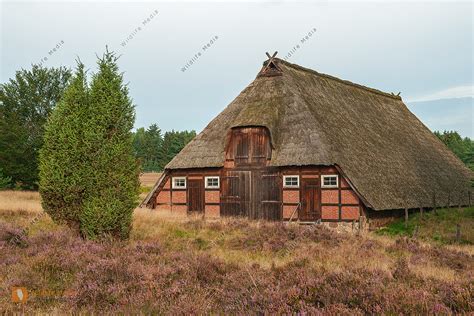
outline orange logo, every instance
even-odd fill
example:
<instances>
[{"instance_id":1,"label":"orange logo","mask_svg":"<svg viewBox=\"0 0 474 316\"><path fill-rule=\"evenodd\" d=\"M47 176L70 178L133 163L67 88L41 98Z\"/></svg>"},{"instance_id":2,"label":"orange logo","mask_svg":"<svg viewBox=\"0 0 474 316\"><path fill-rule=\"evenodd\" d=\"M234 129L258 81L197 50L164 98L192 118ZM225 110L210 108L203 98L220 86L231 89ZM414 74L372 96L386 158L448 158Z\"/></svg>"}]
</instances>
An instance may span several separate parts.
<instances>
[{"instance_id":1,"label":"orange logo","mask_svg":"<svg viewBox=\"0 0 474 316\"><path fill-rule=\"evenodd\" d=\"M12 289L12 302L19 303L24 303L27 301L28 297L28 293L25 287L15 287L13 288Z\"/></svg>"}]
</instances>

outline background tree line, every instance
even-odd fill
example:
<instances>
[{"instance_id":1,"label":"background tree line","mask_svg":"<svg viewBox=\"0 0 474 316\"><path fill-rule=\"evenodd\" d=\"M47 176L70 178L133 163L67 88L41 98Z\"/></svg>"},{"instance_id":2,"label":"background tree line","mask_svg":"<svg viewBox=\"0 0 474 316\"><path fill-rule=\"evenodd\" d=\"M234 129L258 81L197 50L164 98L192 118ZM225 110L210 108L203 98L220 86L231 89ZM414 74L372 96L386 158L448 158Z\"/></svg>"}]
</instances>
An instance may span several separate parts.
<instances>
[{"instance_id":1,"label":"background tree line","mask_svg":"<svg viewBox=\"0 0 474 316\"><path fill-rule=\"evenodd\" d=\"M61 99L66 89L71 84L72 70L65 67L48 68L33 64L31 69L22 69L16 72L15 77L4 83L0 84L0 188L37 189L39 181L38 159L40 150L44 142L44 131L45 125L56 105ZM173 131L162 133L158 126L154 124L147 129L139 128L133 134L133 146L135 157L141 161L142 171L159 171L196 135L194 131Z\"/></svg>"},{"instance_id":2,"label":"background tree line","mask_svg":"<svg viewBox=\"0 0 474 316\"><path fill-rule=\"evenodd\" d=\"M474 171L474 140L467 137L463 138L455 131L445 131L442 133L438 131L433 132L449 149L467 165L470 169Z\"/></svg>"},{"instance_id":3,"label":"background tree line","mask_svg":"<svg viewBox=\"0 0 474 316\"><path fill-rule=\"evenodd\" d=\"M146 129L142 127L136 130L133 135L133 144L135 156L140 160L142 171L147 172L156 171L162 171L166 165L176 154L180 152L182 148L196 136L196 132L194 130L190 131L169 131L162 134L161 129L155 124L153 124Z\"/></svg>"}]
</instances>

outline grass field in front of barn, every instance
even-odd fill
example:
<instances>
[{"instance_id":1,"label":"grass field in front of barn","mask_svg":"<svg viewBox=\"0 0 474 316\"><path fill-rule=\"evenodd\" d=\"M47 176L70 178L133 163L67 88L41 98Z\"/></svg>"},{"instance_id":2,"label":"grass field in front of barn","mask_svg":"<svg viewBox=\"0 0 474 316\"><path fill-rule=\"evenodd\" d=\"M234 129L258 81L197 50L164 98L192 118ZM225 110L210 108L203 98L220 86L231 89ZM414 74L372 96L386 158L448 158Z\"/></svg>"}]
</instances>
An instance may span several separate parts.
<instances>
[{"instance_id":1,"label":"grass field in front of barn","mask_svg":"<svg viewBox=\"0 0 474 316\"><path fill-rule=\"evenodd\" d=\"M359 236L331 231L321 227L251 221L240 219L204 220L200 218L173 217L170 213L135 209L131 239L125 242L99 241L85 241L72 234L68 228L54 223L42 212L38 192L2 191L0 196L0 310L7 312L43 312L54 313L75 312L176 313L208 314L213 313L269 313L320 312L336 314L398 313L409 314L473 312L474 283L473 208L461 210L438 210L438 215L426 214L423 220L412 216L407 227L394 223L380 233L369 233ZM11 292L13 287L24 287L29 295L27 303L12 303ZM455 243L453 225L462 222L462 243ZM413 225L420 226L418 240L411 238Z\"/></svg>"}]
</instances>

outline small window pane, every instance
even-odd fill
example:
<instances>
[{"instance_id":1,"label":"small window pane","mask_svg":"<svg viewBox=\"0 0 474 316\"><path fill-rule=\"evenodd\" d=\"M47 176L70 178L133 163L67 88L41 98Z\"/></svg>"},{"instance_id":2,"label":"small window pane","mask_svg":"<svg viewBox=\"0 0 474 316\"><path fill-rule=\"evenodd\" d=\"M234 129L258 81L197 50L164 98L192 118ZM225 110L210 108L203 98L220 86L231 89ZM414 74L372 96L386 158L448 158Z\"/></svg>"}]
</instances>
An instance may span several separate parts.
<instances>
[{"instance_id":1,"label":"small window pane","mask_svg":"<svg viewBox=\"0 0 474 316\"><path fill-rule=\"evenodd\" d=\"M284 176L284 187L299 187L299 177L297 176Z\"/></svg>"},{"instance_id":2,"label":"small window pane","mask_svg":"<svg viewBox=\"0 0 474 316\"><path fill-rule=\"evenodd\" d=\"M338 186L337 179L338 178L335 174L334 176L323 176L323 186L326 187L336 187Z\"/></svg>"},{"instance_id":3,"label":"small window pane","mask_svg":"<svg viewBox=\"0 0 474 316\"><path fill-rule=\"evenodd\" d=\"M184 178L173 178L173 187L176 188L186 188L186 179Z\"/></svg>"},{"instance_id":4,"label":"small window pane","mask_svg":"<svg viewBox=\"0 0 474 316\"><path fill-rule=\"evenodd\" d=\"M206 188L219 188L219 177L206 177Z\"/></svg>"}]
</instances>

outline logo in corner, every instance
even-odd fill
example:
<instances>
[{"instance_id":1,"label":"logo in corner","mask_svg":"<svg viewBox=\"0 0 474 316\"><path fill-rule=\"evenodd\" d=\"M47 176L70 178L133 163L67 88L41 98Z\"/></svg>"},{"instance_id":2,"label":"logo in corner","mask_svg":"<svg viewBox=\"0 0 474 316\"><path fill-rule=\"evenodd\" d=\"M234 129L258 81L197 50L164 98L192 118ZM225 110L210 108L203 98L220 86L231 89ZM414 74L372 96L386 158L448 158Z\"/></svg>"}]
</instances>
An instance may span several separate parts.
<instances>
[{"instance_id":1,"label":"logo in corner","mask_svg":"<svg viewBox=\"0 0 474 316\"><path fill-rule=\"evenodd\" d=\"M27 301L28 297L28 293L25 287L15 287L13 288L12 289L12 302L17 303L24 303Z\"/></svg>"}]
</instances>

